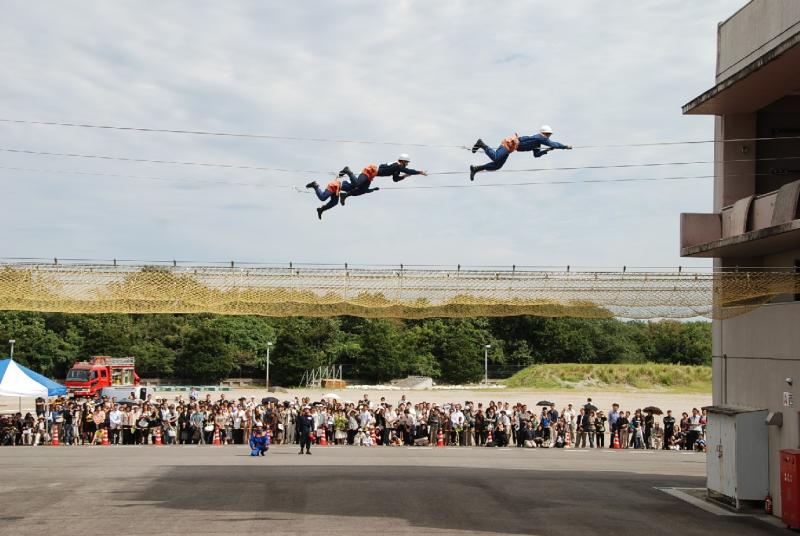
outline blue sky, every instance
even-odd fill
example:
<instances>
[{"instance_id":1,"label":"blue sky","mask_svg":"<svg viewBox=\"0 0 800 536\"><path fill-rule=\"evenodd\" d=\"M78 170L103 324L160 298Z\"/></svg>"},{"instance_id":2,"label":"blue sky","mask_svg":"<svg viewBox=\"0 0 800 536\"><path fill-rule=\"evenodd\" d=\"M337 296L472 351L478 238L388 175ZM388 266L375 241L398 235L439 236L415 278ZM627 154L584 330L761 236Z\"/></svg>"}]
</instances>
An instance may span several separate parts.
<instances>
[{"instance_id":1,"label":"blue sky","mask_svg":"<svg viewBox=\"0 0 800 536\"><path fill-rule=\"evenodd\" d=\"M0 26L0 60L6 72L0 90L0 118L434 144L470 145L478 136L494 144L512 132L534 133L543 122L555 127L553 139L576 146L712 138L713 118L681 116L680 106L713 85L717 24L744 4L743 0L605 2L585 0L559 3L505 2L501 10L486 2L337 2L290 4L255 2L178 2L142 4L138 2L7 2ZM150 134L0 123L0 148L7 148L329 171L394 160L401 151L411 153L412 167L434 171L464 170L464 174L414 178L328 212L323 222L316 220L316 197L286 187L331 179L323 174L295 174L0 153L0 166L157 177L168 181L0 169L4 200L0 221L0 256L158 259L487 265L658 266L708 266L708 261L679 258L679 212L711 212L712 180L454 189L412 189L419 185L468 184L467 166L485 160L464 150ZM506 169L712 160L712 145L558 151L535 161L528 152L512 155ZM710 175L711 165L652 168L480 174L480 183Z\"/></svg>"}]
</instances>

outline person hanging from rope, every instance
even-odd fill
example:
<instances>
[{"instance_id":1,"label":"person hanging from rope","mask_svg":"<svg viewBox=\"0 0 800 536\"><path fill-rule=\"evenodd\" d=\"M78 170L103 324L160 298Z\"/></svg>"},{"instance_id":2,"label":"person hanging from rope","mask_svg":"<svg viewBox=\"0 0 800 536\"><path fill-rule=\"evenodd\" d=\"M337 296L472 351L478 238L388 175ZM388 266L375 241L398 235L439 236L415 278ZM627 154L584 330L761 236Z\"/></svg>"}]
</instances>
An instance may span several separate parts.
<instances>
[{"instance_id":1,"label":"person hanging from rope","mask_svg":"<svg viewBox=\"0 0 800 536\"><path fill-rule=\"evenodd\" d=\"M571 150L572 146L559 143L549 139L553 131L549 125L543 125L539 133L532 136L520 136L516 134L504 139L496 150L486 145L481 138L477 140L471 150L473 154L482 148L492 162L480 166L470 165L470 180L474 181L476 173L483 171L496 171L503 167L510 154L516 151L523 152L530 151L536 159L543 156L552 149L564 149ZM547 149L542 149L543 144Z\"/></svg>"},{"instance_id":2,"label":"person hanging from rope","mask_svg":"<svg viewBox=\"0 0 800 536\"><path fill-rule=\"evenodd\" d=\"M371 184L375 177L384 177L391 176L394 182L399 182L413 175L420 175L427 176L427 171L420 171L409 168L410 158L408 154L402 153L398 158L396 162L383 164L379 165L371 164L364 168L361 173L356 177L349 167L343 168L339 175L341 177L345 175L349 176L350 181L345 181L342 185L342 192L340 196L341 205L345 205L345 201L347 197L356 196L374 192L379 190L379 187L371 188Z\"/></svg>"},{"instance_id":3,"label":"person hanging from rope","mask_svg":"<svg viewBox=\"0 0 800 536\"><path fill-rule=\"evenodd\" d=\"M340 194L343 186L340 180L336 178L327 185L323 190L315 180L306 185L306 188L314 189L317 196L320 201L329 201L326 204L316 209L318 215L318 219L322 220L322 213L336 206L340 200ZM351 185L345 181L348 189Z\"/></svg>"}]
</instances>

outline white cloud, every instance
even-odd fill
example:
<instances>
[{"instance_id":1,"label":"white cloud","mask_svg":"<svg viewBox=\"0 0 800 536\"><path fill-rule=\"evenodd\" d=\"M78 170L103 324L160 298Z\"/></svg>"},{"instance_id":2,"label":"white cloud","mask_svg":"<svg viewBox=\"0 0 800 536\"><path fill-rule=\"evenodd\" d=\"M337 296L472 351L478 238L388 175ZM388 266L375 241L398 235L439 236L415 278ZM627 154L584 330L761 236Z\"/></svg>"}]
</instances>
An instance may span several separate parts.
<instances>
[{"instance_id":1,"label":"white cloud","mask_svg":"<svg viewBox=\"0 0 800 536\"><path fill-rule=\"evenodd\" d=\"M599 4L588 0L561 4L517 3L498 9L483 2L329 2L287 6L255 2L177 2L142 5L136 2L8 3L0 28L0 59L6 74L0 90L0 117L32 119L440 144L470 144L479 136L493 143L512 132L530 132L546 121L558 130L553 138L577 145L711 138L712 119L680 116L680 106L713 84L716 24L739 7L726 0L677 4L652 1ZM678 213L711 210L711 180L673 182L396 191L384 191L354 200L317 221L313 196L277 189L61 175L0 170L5 204L0 220L1 256L17 256L218 260L550 265L697 265L678 256ZM464 175L414 178L400 184L467 184L467 165L483 160L463 150L198 137L0 124L0 147L323 170L390 160L404 149L412 154L415 166L430 170L465 170ZM316 176L19 155L0 153L0 165L302 186ZM509 160L508 169L712 159L711 146L674 146L663 148L586 149L555 153L537 161L518 153ZM668 176L711 173L711 165L667 168L480 175L481 182Z\"/></svg>"}]
</instances>

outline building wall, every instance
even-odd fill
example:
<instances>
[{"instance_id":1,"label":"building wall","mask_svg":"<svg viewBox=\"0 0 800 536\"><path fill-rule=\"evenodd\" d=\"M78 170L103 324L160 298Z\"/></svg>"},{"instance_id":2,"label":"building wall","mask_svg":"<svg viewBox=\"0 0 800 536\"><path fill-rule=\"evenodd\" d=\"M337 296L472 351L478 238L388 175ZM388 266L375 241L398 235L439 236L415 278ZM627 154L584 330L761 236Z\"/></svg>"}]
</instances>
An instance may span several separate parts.
<instances>
[{"instance_id":1,"label":"building wall","mask_svg":"<svg viewBox=\"0 0 800 536\"><path fill-rule=\"evenodd\" d=\"M779 450L786 448L800 448L800 301L795 294L778 296L773 302L743 315L713 322L713 404L741 406L783 413L783 427L768 426L770 490L775 500L775 514L781 514L780 495ZM721 115L715 119L715 139L723 143L715 143L714 211L718 213L740 199L773 191L800 176L800 141L791 137L800 137L800 91L788 91L783 97L754 113ZM716 80L719 84L800 31L800 0L752 0L719 26ZM760 269L790 269L800 263L800 243L796 248L755 258L715 258L714 268L749 267ZM796 401L792 407L784 407L784 392L791 393ZM726 140L785 137L787 140L731 141ZM742 105L730 109L753 109L764 105L760 101L757 106ZM763 91L771 87L769 78L761 78ZM757 94L760 88L755 88L744 96Z\"/></svg>"},{"instance_id":2,"label":"building wall","mask_svg":"<svg viewBox=\"0 0 800 536\"><path fill-rule=\"evenodd\" d=\"M756 138L786 138L781 140L767 139L756 142L756 152L758 159L755 169L757 174L756 187L756 194L761 194L777 190L783 185L800 178L800 162L797 158L800 154L800 105L800 95L789 95L757 111Z\"/></svg>"},{"instance_id":3,"label":"building wall","mask_svg":"<svg viewBox=\"0 0 800 536\"><path fill-rule=\"evenodd\" d=\"M779 450L786 448L800 448L800 302L784 302L766 305L750 313L725 320L715 320L713 328L714 345L713 374L713 403L764 409L783 412L783 427L769 426L769 457L771 494L775 499L776 515L780 515L780 501ZM795 402L793 407L783 407L783 392L792 392ZM793 385L786 384L786 378L792 378Z\"/></svg>"},{"instance_id":4,"label":"building wall","mask_svg":"<svg viewBox=\"0 0 800 536\"><path fill-rule=\"evenodd\" d=\"M800 3L796 0L753 0L718 27L717 83L731 76L785 39L800 26Z\"/></svg>"},{"instance_id":5,"label":"building wall","mask_svg":"<svg viewBox=\"0 0 800 536\"><path fill-rule=\"evenodd\" d=\"M756 189L756 143L752 141L731 141L731 142L715 144L715 176L714 211L719 212L723 207L731 205L738 200L754 194ZM732 140L741 139L750 140L756 137L757 121L757 114L744 114L717 117L717 140Z\"/></svg>"}]
</instances>

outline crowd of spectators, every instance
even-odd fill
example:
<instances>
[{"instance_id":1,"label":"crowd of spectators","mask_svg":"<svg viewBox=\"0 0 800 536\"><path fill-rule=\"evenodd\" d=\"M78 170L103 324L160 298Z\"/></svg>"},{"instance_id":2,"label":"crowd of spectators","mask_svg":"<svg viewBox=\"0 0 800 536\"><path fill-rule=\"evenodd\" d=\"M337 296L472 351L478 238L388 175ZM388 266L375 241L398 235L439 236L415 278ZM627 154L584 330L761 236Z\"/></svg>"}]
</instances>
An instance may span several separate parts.
<instances>
[{"instance_id":1,"label":"crowd of spectators","mask_svg":"<svg viewBox=\"0 0 800 536\"><path fill-rule=\"evenodd\" d=\"M246 445L257 427L262 427L269 433L272 445L300 444L299 416L305 412L313 418L314 430L310 435L312 441L340 445L392 445L423 446L431 445L548 448L608 448L618 444L619 448L648 449L705 450L706 413L695 408L676 419L669 410L664 415L659 408L624 410L614 403L607 414L592 404L591 399L576 408L570 404L558 411L555 404L543 401L536 406L507 402L434 404L426 402L412 403L403 394L396 404L389 404L385 398L372 402L366 394L357 402L328 399L313 402L309 398L280 401L273 397L257 400L253 397L231 400L220 394L216 400L193 390L185 401L182 394L171 400L149 396L146 400L105 398L82 401L59 399L52 400L36 399L35 413L18 413L0 417L0 445L50 445L56 431L61 445L100 445L104 439L111 445L148 445L160 441L167 445L212 444L216 435L222 444Z\"/></svg>"}]
</instances>

